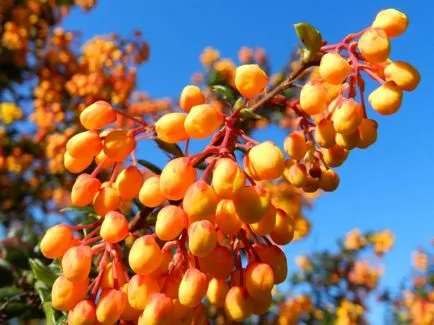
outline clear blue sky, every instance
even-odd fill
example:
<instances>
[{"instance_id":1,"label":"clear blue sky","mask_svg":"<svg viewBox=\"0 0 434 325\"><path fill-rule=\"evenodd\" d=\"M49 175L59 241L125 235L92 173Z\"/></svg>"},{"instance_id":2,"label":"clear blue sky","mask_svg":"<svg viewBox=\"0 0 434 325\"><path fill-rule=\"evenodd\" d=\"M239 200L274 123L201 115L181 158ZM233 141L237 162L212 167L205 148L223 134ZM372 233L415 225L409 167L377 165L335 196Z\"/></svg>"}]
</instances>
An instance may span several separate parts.
<instances>
[{"instance_id":1,"label":"clear blue sky","mask_svg":"<svg viewBox=\"0 0 434 325\"><path fill-rule=\"evenodd\" d=\"M386 258L386 277L382 283L386 286L395 285L409 272L409 263L412 250L419 245L426 245L434 234L434 201L431 187L434 177L431 169L434 150L431 139L434 114L432 104L434 85L432 15L434 4L433 0L365 1L257 1L249 0L201 1L197 0L169 1L127 1L101 0L96 9L86 14L77 10L64 22L65 28L82 30L83 40L98 34L117 32L127 36L134 27L142 30L151 47L151 60L139 70L139 88L147 91L154 96L177 96L184 85L189 82L191 73L200 70L199 55L204 47L211 45L219 49L224 57L235 58L240 46L260 46L265 48L275 69L280 68L286 61L289 53L297 43L292 24L301 21L309 22L318 28L326 39L332 42L340 40L346 33L357 31L369 25L377 12L386 7L394 7L407 13L410 18L410 26L407 32L392 43L392 59L409 61L421 71L422 81L417 91L405 94L401 111L394 116L384 118L370 112L379 122L379 138L376 144L366 151L353 151L344 167L340 168L341 184L336 192L326 195L316 203L314 210L307 212L314 225L313 233L307 240L290 246L287 250L290 259L299 254L318 249L333 247L336 239L355 227L359 227L363 230L390 228L398 238L392 251ZM272 129L259 138L270 137L278 141L283 139L282 132ZM376 310L371 316L372 324L382 324L382 314ZM141 152L140 155L154 156L155 152Z\"/></svg>"}]
</instances>

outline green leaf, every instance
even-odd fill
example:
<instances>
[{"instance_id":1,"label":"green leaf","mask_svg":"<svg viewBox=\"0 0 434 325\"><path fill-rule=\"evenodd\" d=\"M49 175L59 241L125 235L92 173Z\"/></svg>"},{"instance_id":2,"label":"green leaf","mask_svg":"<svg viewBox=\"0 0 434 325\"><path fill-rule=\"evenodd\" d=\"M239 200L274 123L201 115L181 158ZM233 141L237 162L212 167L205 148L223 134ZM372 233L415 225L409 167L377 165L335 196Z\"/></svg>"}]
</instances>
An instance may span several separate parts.
<instances>
[{"instance_id":1,"label":"green leaf","mask_svg":"<svg viewBox=\"0 0 434 325\"><path fill-rule=\"evenodd\" d=\"M45 315L45 321L47 325L55 325L55 311L52 306L51 303L52 302L44 302L42 305Z\"/></svg>"},{"instance_id":2,"label":"green leaf","mask_svg":"<svg viewBox=\"0 0 434 325\"><path fill-rule=\"evenodd\" d=\"M236 94L235 93L230 87L222 85L215 85L211 86L211 88L212 91L218 98L231 103L231 104L234 103Z\"/></svg>"},{"instance_id":3,"label":"green leaf","mask_svg":"<svg viewBox=\"0 0 434 325\"><path fill-rule=\"evenodd\" d=\"M162 170L157 166L150 162L146 160L145 160L140 159L136 161L141 165L147 168L153 172L159 175L161 174Z\"/></svg>"},{"instance_id":4,"label":"green leaf","mask_svg":"<svg viewBox=\"0 0 434 325\"><path fill-rule=\"evenodd\" d=\"M67 207L60 209L60 212L77 211L77 212L90 213L94 213L94 212L93 208L89 207L83 207L73 206L69 206L71 207Z\"/></svg>"},{"instance_id":5,"label":"green leaf","mask_svg":"<svg viewBox=\"0 0 434 325\"><path fill-rule=\"evenodd\" d=\"M239 98L238 98L236 102L234 104L232 108L233 113L234 112L237 111L237 110L242 108L244 105L244 101L242 97L241 97Z\"/></svg>"},{"instance_id":6,"label":"green leaf","mask_svg":"<svg viewBox=\"0 0 434 325\"><path fill-rule=\"evenodd\" d=\"M176 144L173 144L165 142L160 139L156 138L155 141L156 142L158 147L164 151L171 154L176 157L182 157L184 156L183 152L180 147Z\"/></svg>"},{"instance_id":7,"label":"green leaf","mask_svg":"<svg viewBox=\"0 0 434 325\"><path fill-rule=\"evenodd\" d=\"M259 120L263 118L261 115L255 113L249 109L247 108L245 108L240 111L240 118L243 119L254 119Z\"/></svg>"},{"instance_id":8,"label":"green leaf","mask_svg":"<svg viewBox=\"0 0 434 325\"><path fill-rule=\"evenodd\" d=\"M322 37L320 32L310 24L302 22L302 23L293 24L295 29L298 37L303 44L304 44L305 48L303 52L303 61L307 62L311 61L318 53L322 45Z\"/></svg>"},{"instance_id":9,"label":"green leaf","mask_svg":"<svg viewBox=\"0 0 434 325\"><path fill-rule=\"evenodd\" d=\"M29 259L29 262L34 275L36 279L46 284L51 287L53 284L57 276L56 275L49 267L43 264L40 260L36 259Z\"/></svg>"},{"instance_id":10,"label":"green leaf","mask_svg":"<svg viewBox=\"0 0 434 325\"><path fill-rule=\"evenodd\" d=\"M14 286L7 286L9 287L4 287L0 288L0 297L4 298L8 298L21 294L23 291L20 289Z\"/></svg>"}]
</instances>

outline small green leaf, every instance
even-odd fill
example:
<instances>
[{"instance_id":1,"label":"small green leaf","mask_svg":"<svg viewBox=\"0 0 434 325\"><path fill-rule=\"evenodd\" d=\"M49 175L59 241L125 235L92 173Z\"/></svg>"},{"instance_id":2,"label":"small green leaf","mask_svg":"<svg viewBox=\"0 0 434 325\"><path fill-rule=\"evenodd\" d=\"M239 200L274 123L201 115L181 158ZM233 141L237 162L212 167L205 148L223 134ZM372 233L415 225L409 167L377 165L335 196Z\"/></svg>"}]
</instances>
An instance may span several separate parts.
<instances>
[{"instance_id":1,"label":"small green leaf","mask_svg":"<svg viewBox=\"0 0 434 325\"><path fill-rule=\"evenodd\" d=\"M233 103L235 100L236 93L228 86L220 85L215 85L211 86L211 88L212 92L220 99L221 99L230 103Z\"/></svg>"},{"instance_id":2,"label":"small green leaf","mask_svg":"<svg viewBox=\"0 0 434 325\"><path fill-rule=\"evenodd\" d=\"M241 109L244 105L244 101L242 97L238 98L237 100L234 104L232 108L232 110L233 112L239 110L237 109Z\"/></svg>"},{"instance_id":3,"label":"small green leaf","mask_svg":"<svg viewBox=\"0 0 434 325\"><path fill-rule=\"evenodd\" d=\"M240 115L241 119L254 119L259 120L263 118L261 115L255 113L249 109L248 108L244 108L240 111Z\"/></svg>"},{"instance_id":4,"label":"small green leaf","mask_svg":"<svg viewBox=\"0 0 434 325\"><path fill-rule=\"evenodd\" d=\"M147 168L153 172L159 175L161 174L162 170L157 166L150 162L145 160L140 159L136 161L141 165Z\"/></svg>"},{"instance_id":5,"label":"small green leaf","mask_svg":"<svg viewBox=\"0 0 434 325\"><path fill-rule=\"evenodd\" d=\"M51 301L51 292L49 287L43 282L38 280L35 284L35 289L39 296L42 302L46 302Z\"/></svg>"},{"instance_id":6,"label":"small green leaf","mask_svg":"<svg viewBox=\"0 0 434 325\"><path fill-rule=\"evenodd\" d=\"M176 157L180 157L184 156L183 152L180 147L176 144L173 144L165 142L160 139L156 138L155 141L156 142L158 147L164 151Z\"/></svg>"},{"instance_id":7,"label":"small green leaf","mask_svg":"<svg viewBox=\"0 0 434 325\"><path fill-rule=\"evenodd\" d=\"M303 61L307 62L311 61L318 53L322 45L322 37L320 32L315 28L311 25L305 22L301 23L294 24L295 29L298 37L303 44L304 44L305 48L303 52Z\"/></svg>"},{"instance_id":8,"label":"small green leaf","mask_svg":"<svg viewBox=\"0 0 434 325\"><path fill-rule=\"evenodd\" d=\"M60 209L60 212L65 212L74 211L86 213L94 213L94 212L93 208L89 207L83 207L73 206L69 206L71 207L67 207Z\"/></svg>"},{"instance_id":9,"label":"small green leaf","mask_svg":"<svg viewBox=\"0 0 434 325\"><path fill-rule=\"evenodd\" d=\"M44 302L42 305L45 315L45 321L47 325L55 325L55 311L52 306L51 303L52 302Z\"/></svg>"},{"instance_id":10,"label":"small green leaf","mask_svg":"<svg viewBox=\"0 0 434 325\"><path fill-rule=\"evenodd\" d=\"M23 291L20 289L14 286L7 286L9 287L4 287L0 288L0 297L4 298L8 298L21 294Z\"/></svg>"},{"instance_id":11,"label":"small green leaf","mask_svg":"<svg viewBox=\"0 0 434 325\"><path fill-rule=\"evenodd\" d=\"M49 267L43 264L40 260L36 259L29 259L29 262L34 275L36 279L46 284L51 287L53 284L57 276L56 275Z\"/></svg>"}]
</instances>

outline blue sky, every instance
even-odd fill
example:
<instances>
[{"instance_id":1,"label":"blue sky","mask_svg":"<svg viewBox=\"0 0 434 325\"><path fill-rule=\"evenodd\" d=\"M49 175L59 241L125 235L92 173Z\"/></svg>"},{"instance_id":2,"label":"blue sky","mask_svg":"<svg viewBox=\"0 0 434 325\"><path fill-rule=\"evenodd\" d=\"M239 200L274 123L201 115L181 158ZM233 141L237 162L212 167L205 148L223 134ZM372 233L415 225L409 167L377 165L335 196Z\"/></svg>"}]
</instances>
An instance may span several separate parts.
<instances>
[{"instance_id":1,"label":"blue sky","mask_svg":"<svg viewBox=\"0 0 434 325\"><path fill-rule=\"evenodd\" d=\"M410 18L410 26L407 32L392 43L392 59L412 62L420 71L423 77L420 86L414 93L405 93L403 105L399 113L390 117L380 117L371 110L368 114L379 122L379 138L376 144L367 150L352 152L344 166L338 169L342 183L337 191L326 195L316 202L314 210L306 212L314 225L312 235L305 241L291 245L287 250L290 259L297 255L317 249L333 247L336 239L355 227L377 230L387 228L394 232L397 240L394 248L386 258L386 276L382 283L386 286L397 285L409 271L409 263L412 250L420 245L427 245L434 234L434 202L431 187L434 177L431 169L434 152L430 139L434 117L432 102L434 86L432 15L434 4L432 0L366 1L258 1L248 0L201 1L197 0L171 1L138 1L119 2L112 0L104 0L90 14L75 10L63 25L68 29L82 30L83 41L95 35L116 32L126 35L134 28L140 29L152 47L150 61L139 70L139 89L145 90L154 96L177 96L184 85L188 83L192 72L200 70L199 55L203 48L210 45L219 49L223 57L235 58L240 46L265 47L275 71L284 64L297 41L291 24L303 21L309 22L318 28L329 42L339 41L346 33L358 31L368 26L377 12L383 8L394 7L407 13ZM275 128L259 135L260 140L268 136L278 142L282 140L285 134ZM372 324L382 324L382 314L376 310L371 316ZM156 153L147 151L138 155L152 157Z\"/></svg>"}]
</instances>

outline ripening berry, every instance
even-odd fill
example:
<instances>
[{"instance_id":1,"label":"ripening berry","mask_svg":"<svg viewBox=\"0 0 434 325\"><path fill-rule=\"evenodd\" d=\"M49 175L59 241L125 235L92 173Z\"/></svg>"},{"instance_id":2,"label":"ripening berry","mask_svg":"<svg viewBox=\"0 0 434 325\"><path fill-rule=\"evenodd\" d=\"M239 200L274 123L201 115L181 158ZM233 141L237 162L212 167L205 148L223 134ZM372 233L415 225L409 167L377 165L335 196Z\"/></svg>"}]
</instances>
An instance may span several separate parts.
<instances>
[{"instance_id":1,"label":"ripening berry","mask_svg":"<svg viewBox=\"0 0 434 325\"><path fill-rule=\"evenodd\" d=\"M334 128L333 123L330 119L322 119L316 126L314 134L314 138L318 145L322 147L323 148L330 148L334 146L335 144L335 138L336 132Z\"/></svg>"},{"instance_id":2,"label":"ripening berry","mask_svg":"<svg viewBox=\"0 0 434 325\"><path fill-rule=\"evenodd\" d=\"M51 301L53 308L62 311L66 312L74 308L76 304L82 300L84 300L87 293L88 287L88 279L86 278L80 281L73 281L69 280L64 276L59 276L54 282L52 287L51 294Z\"/></svg>"},{"instance_id":3,"label":"ripening berry","mask_svg":"<svg viewBox=\"0 0 434 325\"><path fill-rule=\"evenodd\" d=\"M215 249L217 241L217 237L214 225L210 221L206 220L200 220L202 221L197 221L191 224L188 229L188 245L190 250L194 255L199 257L203 257L211 253Z\"/></svg>"},{"instance_id":4,"label":"ripening berry","mask_svg":"<svg viewBox=\"0 0 434 325\"><path fill-rule=\"evenodd\" d=\"M321 176L318 182L319 187L323 190L327 192L331 192L337 189L338 186L340 181L339 176L334 170L330 169L323 169L321 175Z\"/></svg>"},{"instance_id":5,"label":"ripening berry","mask_svg":"<svg viewBox=\"0 0 434 325\"><path fill-rule=\"evenodd\" d=\"M269 80L267 74L263 71L259 65L255 64L248 64L237 67L235 74L235 85L241 95L249 99L254 97L258 95L263 92Z\"/></svg>"},{"instance_id":6,"label":"ripening berry","mask_svg":"<svg viewBox=\"0 0 434 325\"><path fill-rule=\"evenodd\" d=\"M411 91L416 89L420 81L420 74L417 69L410 64L405 62L400 61L396 61L389 64L384 68L384 75L386 81L393 81L400 88L405 91Z\"/></svg>"},{"instance_id":7,"label":"ripening berry","mask_svg":"<svg viewBox=\"0 0 434 325\"><path fill-rule=\"evenodd\" d=\"M69 154L67 150L64 155L64 165L66 169L67 170L72 173L79 173L86 169L88 167L89 167L93 160L93 156L86 156L74 157Z\"/></svg>"},{"instance_id":8,"label":"ripening berry","mask_svg":"<svg viewBox=\"0 0 434 325\"><path fill-rule=\"evenodd\" d=\"M229 289L229 290L226 296L225 303L225 307L226 315L232 320L237 322L241 322L245 320L250 317L253 312L252 306L249 295L247 291L244 287L234 286Z\"/></svg>"},{"instance_id":9,"label":"ripening berry","mask_svg":"<svg viewBox=\"0 0 434 325\"><path fill-rule=\"evenodd\" d=\"M69 154L73 157L79 158L82 157L93 157L97 155L100 151L102 147L101 139L97 133L92 131L85 131L75 135L69 139L66 145L66 149Z\"/></svg>"},{"instance_id":10,"label":"ripening berry","mask_svg":"<svg viewBox=\"0 0 434 325\"><path fill-rule=\"evenodd\" d=\"M162 253L162 261L159 266L155 271L150 274L152 277L157 278L161 277L163 275L167 274L169 270L169 265L171 262L173 258L171 251L166 249L165 251L163 248Z\"/></svg>"},{"instance_id":11,"label":"ripening berry","mask_svg":"<svg viewBox=\"0 0 434 325\"><path fill-rule=\"evenodd\" d=\"M184 122L188 113L174 112L172 113L168 113L162 116L155 124L155 130L157 134L158 138L165 142L170 143L176 143L182 141L187 140L189 137L184 127Z\"/></svg>"},{"instance_id":12,"label":"ripening berry","mask_svg":"<svg viewBox=\"0 0 434 325\"><path fill-rule=\"evenodd\" d=\"M82 207L87 205L91 203L98 192L99 192L101 185L100 181L96 178L88 174L80 174L77 178L72 188L71 193L71 200L72 204L78 206Z\"/></svg>"},{"instance_id":13,"label":"ripening berry","mask_svg":"<svg viewBox=\"0 0 434 325\"><path fill-rule=\"evenodd\" d=\"M224 307L225 301L226 296L229 290L229 286L228 285L224 280L215 278L212 278L209 282L207 291L206 296L210 303L218 307Z\"/></svg>"},{"instance_id":14,"label":"ripening berry","mask_svg":"<svg viewBox=\"0 0 434 325\"><path fill-rule=\"evenodd\" d=\"M292 241L294 234L294 219L289 215L288 215L281 210L277 210L275 224L274 228L270 235L273 242L279 245L285 245Z\"/></svg>"},{"instance_id":15,"label":"ripening berry","mask_svg":"<svg viewBox=\"0 0 434 325\"><path fill-rule=\"evenodd\" d=\"M102 166L102 168L107 169L111 168L115 163L115 161L107 156L104 152L103 148L95 157L95 162L97 165L101 164Z\"/></svg>"},{"instance_id":16,"label":"ripening berry","mask_svg":"<svg viewBox=\"0 0 434 325\"><path fill-rule=\"evenodd\" d=\"M159 246L155 240L152 235L145 235L136 239L129 253L129 257L128 258L130 266L135 273L142 275L150 274L158 268L162 261L162 257L161 250Z\"/></svg>"},{"instance_id":17,"label":"ripening berry","mask_svg":"<svg viewBox=\"0 0 434 325\"><path fill-rule=\"evenodd\" d=\"M272 268L266 263L253 262L249 263L245 271L245 276L244 276L246 288L250 296L254 299L259 299L269 294L274 286L274 277Z\"/></svg>"},{"instance_id":18,"label":"ripening berry","mask_svg":"<svg viewBox=\"0 0 434 325\"><path fill-rule=\"evenodd\" d=\"M192 309L183 305L179 302L179 299L175 298L176 299L172 299L173 308L172 309L172 319L178 323L175 324L184 325L191 325L192 323L193 313L194 309Z\"/></svg>"},{"instance_id":19,"label":"ripening berry","mask_svg":"<svg viewBox=\"0 0 434 325\"><path fill-rule=\"evenodd\" d=\"M216 224L225 234L230 235L235 235L241 229L242 223L237 214L235 210L234 202L232 200L224 199L219 202L217 206L215 220Z\"/></svg>"},{"instance_id":20,"label":"ripening berry","mask_svg":"<svg viewBox=\"0 0 434 325\"><path fill-rule=\"evenodd\" d=\"M124 310L127 303L127 297L124 291L115 289L111 289L107 288L102 290L101 295L97 304L96 313L97 319L100 323L105 324L115 324L120 319L121 315Z\"/></svg>"},{"instance_id":21,"label":"ripening berry","mask_svg":"<svg viewBox=\"0 0 434 325\"><path fill-rule=\"evenodd\" d=\"M274 277L274 283L279 284L286 280L287 272L287 260L285 255L283 251L279 247L274 245L270 246L258 244L254 244L253 247L256 251L260 257L263 263L267 263L272 268Z\"/></svg>"},{"instance_id":22,"label":"ripening berry","mask_svg":"<svg viewBox=\"0 0 434 325\"><path fill-rule=\"evenodd\" d=\"M337 167L341 166L343 162L347 159L349 152L349 151L343 148L336 145L335 146L329 149L324 148L321 150L323 158L326 164L331 167Z\"/></svg>"},{"instance_id":23,"label":"ripening berry","mask_svg":"<svg viewBox=\"0 0 434 325\"><path fill-rule=\"evenodd\" d=\"M356 129L353 133L349 134L336 133L335 141L337 145L348 150L355 148L358 144L360 138L358 129Z\"/></svg>"},{"instance_id":24,"label":"ripening berry","mask_svg":"<svg viewBox=\"0 0 434 325\"><path fill-rule=\"evenodd\" d=\"M255 315L262 315L266 313L270 308L272 304L273 300L273 298L271 292L259 298L254 298L252 297L250 301L251 301L253 313Z\"/></svg>"},{"instance_id":25,"label":"ripening berry","mask_svg":"<svg viewBox=\"0 0 434 325\"><path fill-rule=\"evenodd\" d=\"M232 271L233 267L233 258L231 250L225 246L217 245L213 251L209 254L203 257L199 257L199 261L200 269L204 272L215 278L222 279L227 279L230 275Z\"/></svg>"},{"instance_id":26,"label":"ripening berry","mask_svg":"<svg viewBox=\"0 0 434 325\"><path fill-rule=\"evenodd\" d=\"M75 240L73 236L73 233L69 226L65 224L59 224L49 228L42 239L40 245L40 249L43 255L47 258L53 259L56 258L61 258L65 253L73 244Z\"/></svg>"},{"instance_id":27,"label":"ripening berry","mask_svg":"<svg viewBox=\"0 0 434 325\"><path fill-rule=\"evenodd\" d=\"M368 61L375 63L383 63L388 59L391 49L390 43L386 33L383 29L379 28L371 28L364 32L360 38L358 42L358 47L363 57Z\"/></svg>"},{"instance_id":28,"label":"ripening berry","mask_svg":"<svg viewBox=\"0 0 434 325\"><path fill-rule=\"evenodd\" d=\"M238 191L244 186L246 178L244 172L240 167L237 162L229 158L222 158L217 161L214 169L212 179L212 185L215 191L220 197L225 198L230 198Z\"/></svg>"},{"instance_id":29,"label":"ripening berry","mask_svg":"<svg viewBox=\"0 0 434 325\"><path fill-rule=\"evenodd\" d=\"M361 123L358 129L359 131L359 140L357 146L359 148L364 149L370 146L376 142L377 138L377 134L378 124L375 120L369 119L364 118Z\"/></svg>"},{"instance_id":30,"label":"ripening berry","mask_svg":"<svg viewBox=\"0 0 434 325\"><path fill-rule=\"evenodd\" d=\"M272 141L266 141L251 148L248 153L244 159L244 163L246 171L254 180L268 180L277 178L281 176L283 171L284 165L284 156L282 152Z\"/></svg>"},{"instance_id":31,"label":"ripening berry","mask_svg":"<svg viewBox=\"0 0 434 325\"><path fill-rule=\"evenodd\" d=\"M384 115L390 115L396 113L399 109L401 105L402 101L403 94L401 89L392 81L388 81L376 89L369 95L368 100L373 109L378 113Z\"/></svg>"},{"instance_id":32,"label":"ripening berry","mask_svg":"<svg viewBox=\"0 0 434 325\"><path fill-rule=\"evenodd\" d=\"M120 196L125 199L132 199L138 196L140 190L142 186L144 181L144 177L141 171L135 166L129 166L121 171L117 177L116 176L115 186Z\"/></svg>"},{"instance_id":33,"label":"ripening berry","mask_svg":"<svg viewBox=\"0 0 434 325\"><path fill-rule=\"evenodd\" d=\"M352 68L348 62L337 52L331 52L323 55L320 62L319 71L321 78L327 82L336 85L340 85L348 77L352 70Z\"/></svg>"},{"instance_id":34,"label":"ripening berry","mask_svg":"<svg viewBox=\"0 0 434 325\"><path fill-rule=\"evenodd\" d=\"M301 90L300 95L300 107L306 114L312 115L319 114L327 109L328 99L327 90L321 80L311 80L306 83Z\"/></svg>"},{"instance_id":35,"label":"ripening berry","mask_svg":"<svg viewBox=\"0 0 434 325\"><path fill-rule=\"evenodd\" d=\"M159 238L164 241L169 241L174 239L178 237L182 231L188 224L188 219L187 215L184 210L177 206L173 205L167 205L158 212L155 227L155 232L158 237Z\"/></svg>"},{"instance_id":36,"label":"ripening berry","mask_svg":"<svg viewBox=\"0 0 434 325\"><path fill-rule=\"evenodd\" d=\"M165 276L162 277L162 282L161 286L165 285L164 286L165 292L169 297L173 299L178 298L178 294L179 286L183 276L182 272L173 272Z\"/></svg>"},{"instance_id":37,"label":"ripening berry","mask_svg":"<svg viewBox=\"0 0 434 325\"><path fill-rule=\"evenodd\" d=\"M204 180L199 180L190 186L185 193L183 201L183 210L187 213L190 224L196 221L203 220L208 220L214 223L215 219L215 215L218 202L218 198L217 195L211 186L207 184Z\"/></svg>"},{"instance_id":38,"label":"ripening berry","mask_svg":"<svg viewBox=\"0 0 434 325\"><path fill-rule=\"evenodd\" d=\"M77 303L73 309L69 311L68 316L68 325L92 325L96 324L96 307L93 301L89 300L83 300Z\"/></svg>"},{"instance_id":39,"label":"ripening berry","mask_svg":"<svg viewBox=\"0 0 434 325\"><path fill-rule=\"evenodd\" d=\"M127 158L130 153L134 150L136 146L136 142L134 136L131 132L123 130L113 130L104 138L103 145L104 153L110 158L117 162L120 162Z\"/></svg>"},{"instance_id":40,"label":"ripening berry","mask_svg":"<svg viewBox=\"0 0 434 325\"><path fill-rule=\"evenodd\" d=\"M265 215L261 220L256 223L250 224L250 226L255 233L259 235L263 236L267 235L271 233L275 226L276 218L276 210L274 206L270 205L268 212Z\"/></svg>"},{"instance_id":41,"label":"ripening berry","mask_svg":"<svg viewBox=\"0 0 434 325\"><path fill-rule=\"evenodd\" d=\"M144 310L152 295L159 292L160 288L157 282L154 278L149 275L142 275L136 274L129 280L127 294L128 292L128 303L134 308L138 310Z\"/></svg>"},{"instance_id":42,"label":"ripening berry","mask_svg":"<svg viewBox=\"0 0 434 325\"><path fill-rule=\"evenodd\" d=\"M306 182L307 177L307 173L306 166L303 164L296 162L292 160L288 160L286 164L287 165L284 170L283 174L286 180L290 183L296 187L303 187L303 186Z\"/></svg>"},{"instance_id":43,"label":"ripening berry","mask_svg":"<svg viewBox=\"0 0 434 325\"><path fill-rule=\"evenodd\" d=\"M305 193L312 193L316 192L319 188L318 179L314 178L309 175L307 176L306 182L303 186L302 188Z\"/></svg>"},{"instance_id":44,"label":"ripening berry","mask_svg":"<svg viewBox=\"0 0 434 325\"><path fill-rule=\"evenodd\" d=\"M201 303L200 305L193 310L193 316L190 324L189 322L188 325L209 325L209 322L207 316L207 310L203 303Z\"/></svg>"},{"instance_id":45,"label":"ripening berry","mask_svg":"<svg viewBox=\"0 0 434 325\"><path fill-rule=\"evenodd\" d=\"M116 112L108 102L102 101L101 100L95 102L84 109L80 114L80 122L86 129L91 130L95 130L103 128L112 123L116 120Z\"/></svg>"},{"instance_id":46,"label":"ripening berry","mask_svg":"<svg viewBox=\"0 0 434 325\"><path fill-rule=\"evenodd\" d=\"M122 320L129 321L136 321L142 313L142 310L140 310L133 308L130 304L128 300L128 283L126 283L121 286L121 291L125 293L127 295L127 299L124 310L122 311L120 319Z\"/></svg>"},{"instance_id":47,"label":"ripening berry","mask_svg":"<svg viewBox=\"0 0 434 325\"><path fill-rule=\"evenodd\" d=\"M386 9L380 11L376 16L372 25L372 27L379 28L383 29L389 38L393 38L398 36L405 32L408 26L408 18L404 13L392 8Z\"/></svg>"},{"instance_id":48,"label":"ripening berry","mask_svg":"<svg viewBox=\"0 0 434 325\"><path fill-rule=\"evenodd\" d=\"M186 118L184 122L184 126L187 133L191 138L196 139L203 139L208 137L214 133L220 126L223 122L224 118L217 107L207 104L195 105L197 106L192 107Z\"/></svg>"},{"instance_id":49,"label":"ripening berry","mask_svg":"<svg viewBox=\"0 0 434 325\"><path fill-rule=\"evenodd\" d=\"M92 259L92 250L89 246L85 245L81 245L75 246L67 250L62 259L61 262L63 274L66 278L72 281L78 281L83 280L87 278L90 272Z\"/></svg>"},{"instance_id":50,"label":"ripening berry","mask_svg":"<svg viewBox=\"0 0 434 325\"><path fill-rule=\"evenodd\" d=\"M103 186L100 190L95 196L93 202L93 206L97 215L102 216L106 215L110 211L115 211L120 207L121 199L117 190L113 186L107 185L109 186Z\"/></svg>"},{"instance_id":51,"label":"ripening berry","mask_svg":"<svg viewBox=\"0 0 434 325\"><path fill-rule=\"evenodd\" d=\"M183 89L181 93L179 101L179 105L185 112L189 112L192 107L195 106L200 105L205 103L205 97L204 95L198 86L194 85L188 85L183 88Z\"/></svg>"},{"instance_id":52,"label":"ripening berry","mask_svg":"<svg viewBox=\"0 0 434 325\"><path fill-rule=\"evenodd\" d=\"M266 214L269 210L271 204L270 195L262 187L256 186L245 186L234 196L234 200L235 210L240 219L244 222L249 224L259 222Z\"/></svg>"},{"instance_id":53,"label":"ripening berry","mask_svg":"<svg viewBox=\"0 0 434 325\"><path fill-rule=\"evenodd\" d=\"M126 283L126 279L124 267L123 267L121 262L110 262L104 268L101 282L100 287L103 288L114 288L115 286L115 278L114 273L116 273L116 277L118 285L121 286L125 284Z\"/></svg>"},{"instance_id":54,"label":"ripening berry","mask_svg":"<svg viewBox=\"0 0 434 325\"><path fill-rule=\"evenodd\" d=\"M336 132L344 134L350 134L356 131L361 122L363 118L363 109L361 105L352 99L340 98L342 99L337 99L337 104L334 110L332 117L333 125ZM334 106L333 101L330 105Z\"/></svg>"},{"instance_id":55,"label":"ripening berry","mask_svg":"<svg viewBox=\"0 0 434 325\"><path fill-rule=\"evenodd\" d=\"M145 206L154 208L162 204L165 200L165 196L161 192L160 186L161 182L160 175L156 175L148 178L144 181L140 189L138 196L139 201Z\"/></svg>"},{"instance_id":56,"label":"ripening berry","mask_svg":"<svg viewBox=\"0 0 434 325\"><path fill-rule=\"evenodd\" d=\"M206 295L208 287L208 280L207 275L195 268L188 268L185 272L179 287L178 297L181 304L191 308L193 308L199 305L203 297Z\"/></svg>"},{"instance_id":57,"label":"ripening berry","mask_svg":"<svg viewBox=\"0 0 434 325\"><path fill-rule=\"evenodd\" d=\"M172 300L166 295L162 293L155 293L151 298L149 302L143 312L138 321L138 325L168 325L173 324L172 320L173 306Z\"/></svg>"},{"instance_id":58,"label":"ripening berry","mask_svg":"<svg viewBox=\"0 0 434 325\"><path fill-rule=\"evenodd\" d=\"M284 149L287 153L290 156L295 160L299 160L303 159L305 155L309 148L309 146L307 143L303 132L299 131L292 133L285 138L284 143Z\"/></svg>"},{"instance_id":59,"label":"ripening berry","mask_svg":"<svg viewBox=\"0 0 434 325\"><path fill-rule=\"evenodd\" d=\"M100 234L103 240L111 244L119 242L123 240L127 237L129 232L128 225L128 221L124 215L118 212L114 211L110 211L106 213L100 230Z\"/></svg>"},{"instance_id":60,"label":"ripening berry","mask_svg":"<svg viewBox=\"0 0 434 325\"><path fill-rule=\"evenodd\" d=\"M172 160L168 162L166 166L164 167L160 176L160 191L167 199L172 200L179 200L183 198L185 193L189 187L196 179L197 173L191 162L191 160L185 157L181 157Z\"/></svg>"}]
</instances>

